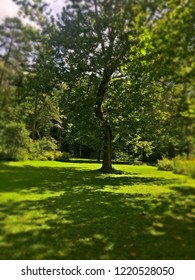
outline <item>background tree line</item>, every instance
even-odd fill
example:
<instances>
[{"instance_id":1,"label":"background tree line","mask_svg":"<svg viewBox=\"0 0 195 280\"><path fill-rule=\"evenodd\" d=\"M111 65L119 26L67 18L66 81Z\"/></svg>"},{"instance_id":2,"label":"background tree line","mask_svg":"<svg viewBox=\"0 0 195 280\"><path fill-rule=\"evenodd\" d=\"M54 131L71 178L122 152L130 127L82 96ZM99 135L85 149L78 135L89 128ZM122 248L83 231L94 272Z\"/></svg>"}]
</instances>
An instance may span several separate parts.
<instances>
[{"instance_id":1,"label":"background tree line","mask_svg":"<svg viewBox=\"0 0 195 280\"><path fill-rule=\"evenodd\" d=\"M60 14L55 17L50 13L48 5L42 1L16 1L23 13L36 23L27 25L19 18L6 18L0 26L0 120L0 154L2 159L54 159L65 160L68 156L67 152L75 156L102 159L102 170L107 171L112 170L111 160L140 161L155 162L164 156L172 158L178 155L184 155L188 158L193 157L195 152L195 83L194 79L195 65L194 49L195 45L195 1L172 0L164 1L91 0L89 1L67 0Z\"/></svg>"}]
</instances>

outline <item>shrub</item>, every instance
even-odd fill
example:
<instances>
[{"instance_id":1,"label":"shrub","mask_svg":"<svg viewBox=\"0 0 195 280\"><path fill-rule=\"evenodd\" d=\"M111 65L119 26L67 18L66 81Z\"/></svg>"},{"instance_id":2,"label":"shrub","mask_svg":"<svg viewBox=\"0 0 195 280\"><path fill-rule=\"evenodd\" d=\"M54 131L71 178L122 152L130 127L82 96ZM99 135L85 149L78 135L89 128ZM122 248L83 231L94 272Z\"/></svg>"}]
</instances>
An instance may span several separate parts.
<instances>
[{"instance_id":1,"label":"shrub","mask_svg":"<svg viewBox=\"0 0 195 280\"><path fill-rule=\"evenodd\" d=\"M127 152L119 151L117 151L114 156L114 160L117 162L129 162L129 156Z\"/></svg>"},{"instance_id":2,"label":"shrub","mask_svg":"<svg viewBox=\"0 0 195 280\"><path fill-rule=\"evenodd\" d=\"M173 165L173 161L167 158L163 158L162 160L158 160L158 164L157 165L159 170L169 171L173 171L174 170Z\"/></svg>"},{"instance_id":3,"label":"shrub","mask_svg":"<svg viewBox=\"0 0 195 280\"><path fill-rule=\"evenodd\" d=\"M65 152L62 153L61 151L47 151L45 152L41 155L40 155L38 159L40 160L47 161L47 160L52 161L59 161L64 162L69 161L69 153Z\"/></svg>"},{"instance_id":4,"label":"shrub","mask_svg":"<svg viewBox=\"0 0 195 280\"><path fill-rule=\"evenodd\" d=\"M45 160L53 161L55 158L54 152L55 153L54 151L47 151L45 152L44 152L42 156L46 159Z\"/></svg>"},{"instance_id":5,"label":"shrub","mask_svg":"<svg viewBox=\"0 0 195 280\"><path fill-rule=\"evenodd\" d=\"M131 164L136 166L140 166L147 165L147 163L145 163L142 161L138 159L134 159L136 160L133 160Z\"/></svg>"},{"instance_id":6,"label":"shrub","mask_svg":"<svg viewBox=\"0 0 195 280\"><path fill-rule=\"evenodd\" d=\"M22 123L12 122L7 124L3 123L0 123L0 158L4 160L25 160L29 158L29 151L31 144L31 140L29 137L29 133L26 129L24 124Z\"/></svg>"},{"instance_id":7,"label":"shrub","mask_svg":"<svg viewBox=\"0 0 195 280\"><path fill-rule=\"evenodd\" d=\"M63 162L69 161L70 156L68 152L62 152L62 153L56 156L55 160Z\"/></svg>"},{"instance_id":8,"label":"shrub","mask_svg":"<svg viewBox=\"0 0 195 280\"><path fill-rule=\"evenodd\" d=\"M0 160L25 160L29 159L32 160L36 159L41 160L48 160L69 161L69 154L65 152L56 151L57 147L55 140L52 138L47 138L45 137L39 140L34 141L29 137L29 133L26 129L24 124L20 123L12 122L8 124L2 123L0 121Z\"/></svg>"},{"instance_id":9,"label":"shrub","mask_svg":"<svg viewBox=\"0 0 195 280\"><path fill-rule=\"evenodd\" d=\"M174 159L173 160L174 172L178 174L183 174L191 176L193 178L195 178L195 159L187 160L176 158Z\"/></svg>"},{"instance_id":10,"label":"shrub","mask_svg":"<svg viewBox=\"0 0 195 280\"><path fill-rule=\"evenodd\" d=\"M29 153L30 155L30 159L50 160L54 160L53 159L52 151L53 152L56 150L57 146L54 139L50 138L45 138L45 137L43 138L38 140L32 141Z\"/></svg>"},{"instance_id":11,"label":"shrub","mask_svg":"<svg viewBox=\"0 0 195 280\"><path fill-rule=\"evenodd\" d=\"M165 158L161 160L158 161L158 169L161 170L168 171L172 171L177 174L182 174L187 175L193 178L195 178L195 159L187 160L180 157L177 157L172 160Z\"/></svg>"},{"instance_id":12,"label":"shrub","mask_svg":"<svg viewBox=\"0 0 195 280\"><path fill-rule=\"evenodd\" d=\"M41 152L46 151L55 151L57 149L57 145L55 140L54 139L50 137L50 138L43 137L42 139L38 140L37 141Z\"/></svg>"}]
</instances>

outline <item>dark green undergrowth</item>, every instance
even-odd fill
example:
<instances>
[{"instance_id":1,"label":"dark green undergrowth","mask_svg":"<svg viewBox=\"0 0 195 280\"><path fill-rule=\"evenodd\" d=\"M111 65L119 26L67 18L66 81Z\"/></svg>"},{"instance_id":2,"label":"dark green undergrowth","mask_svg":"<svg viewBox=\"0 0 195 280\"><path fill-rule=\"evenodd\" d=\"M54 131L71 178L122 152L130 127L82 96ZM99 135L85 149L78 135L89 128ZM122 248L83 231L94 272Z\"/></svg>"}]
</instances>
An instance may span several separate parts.
<instances>
[{"instance_id":1,"label":"dark green undergrowth","mask_svg":"<svg viewBox=\"0 0 195 280\"><path fill-rule=\"evenodd\" d=\"M195 230L195 211L194 207L195 189L195 180L182 175L177 175L170 172L158 171L156 167L142 166L114 165L114 168L124 172L120 174L102 174L96 170L101 166L95 163L77 162L62 163L58 162L27 162L20 162L0 163L0 259L132 259L195 259L195 246L194 242Z\"/></svg>"}]
</instances>

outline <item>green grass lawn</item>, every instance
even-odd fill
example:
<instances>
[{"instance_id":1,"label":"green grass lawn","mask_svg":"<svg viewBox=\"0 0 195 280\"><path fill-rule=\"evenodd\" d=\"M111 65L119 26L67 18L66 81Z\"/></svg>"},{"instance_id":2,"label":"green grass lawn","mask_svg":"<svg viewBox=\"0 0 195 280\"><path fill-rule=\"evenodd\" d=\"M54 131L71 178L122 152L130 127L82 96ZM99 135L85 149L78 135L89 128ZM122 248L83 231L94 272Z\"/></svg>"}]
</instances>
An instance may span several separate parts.
<instances>
[{"instance_id":1,"label":"green grass lawn","mask_svg":"<svg viewBox=\"0 0 195 280\"><path fill-rule=\"evenodd\" d=\"M97 170L101 165L94 163L88 163L84 161L67 163L51 162L20 162L0 163L0 259L131 259L195 259L195 211L194 207L195 189L195 181L182 175L176 175L170 172L158 171L155 167L143 166L115 165L116 169L122 170L124 174L101 174Z\"/></svg>"}]
</instances>

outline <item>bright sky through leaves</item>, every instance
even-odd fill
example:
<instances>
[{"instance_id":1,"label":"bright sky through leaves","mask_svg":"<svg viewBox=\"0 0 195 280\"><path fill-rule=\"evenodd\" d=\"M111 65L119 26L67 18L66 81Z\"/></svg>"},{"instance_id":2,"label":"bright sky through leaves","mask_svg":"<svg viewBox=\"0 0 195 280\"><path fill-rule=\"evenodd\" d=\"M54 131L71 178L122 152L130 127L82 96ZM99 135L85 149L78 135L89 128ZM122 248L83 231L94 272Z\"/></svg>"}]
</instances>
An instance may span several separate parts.
<instances>
[{"instance_id":1,"label":"bright sky through leaves","mask_svg":"<svg viewBox=\"0 0 195 280\"><path fill-rule=\"evenodd\" d=\"M16 16L18 9L17 5L11 0L0 0L0 21L1 21L6 17L12 17Z\"/></svg>"},{"instance_id":2,"label":"bright sky through leaves","mask_svg":"<svg viewBox=\"0 0 195 280\"><path fill-rule=\"evenodd\" d=\"M0 21L1 21L6 17L13 17L17 15L18 8L16 4L11 0L0 0ZM54 13L56 13L60 12L62 6L64 1L59 0L55 0L53 1L49 1L47 2L52 2L52 6L51 9L52 9Z\"/></svg>"}]
</instances>

